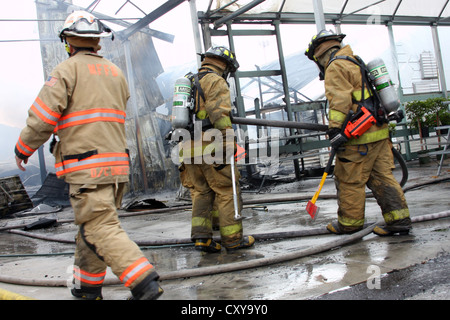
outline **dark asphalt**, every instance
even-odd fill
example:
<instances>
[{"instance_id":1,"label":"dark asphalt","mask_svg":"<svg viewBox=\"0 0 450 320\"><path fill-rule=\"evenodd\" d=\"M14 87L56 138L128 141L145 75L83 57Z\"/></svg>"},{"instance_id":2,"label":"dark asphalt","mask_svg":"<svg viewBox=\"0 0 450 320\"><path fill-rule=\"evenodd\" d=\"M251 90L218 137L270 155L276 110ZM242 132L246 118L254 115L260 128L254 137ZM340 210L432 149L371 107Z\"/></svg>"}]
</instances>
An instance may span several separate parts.
<instances>
[{"instance_id":1,"label":"dark asphalt","mask_svg":"<svg viewBox=\"0 0 450 320\"><path fill-rule=\"evenodd\" d=\"M450 275L448 268L450 261L450 253L447 252L438 257L412 266L401 270L397 270L381 276L380 281L380 289L369 289L366 282L355 285L343 290L329 293L312 299L313 300L404 300L408 299L427 300L450 300Z\"/></svg>"}]
</instances>

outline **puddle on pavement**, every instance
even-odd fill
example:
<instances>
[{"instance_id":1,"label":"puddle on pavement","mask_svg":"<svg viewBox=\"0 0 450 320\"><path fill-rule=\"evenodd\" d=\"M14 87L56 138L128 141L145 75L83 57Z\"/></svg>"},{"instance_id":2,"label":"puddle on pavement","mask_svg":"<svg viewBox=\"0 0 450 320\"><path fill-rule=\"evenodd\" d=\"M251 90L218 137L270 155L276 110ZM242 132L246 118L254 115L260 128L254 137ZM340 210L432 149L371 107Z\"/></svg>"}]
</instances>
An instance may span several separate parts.
<instances>
[{"instance_id":1,"label":"puddle on pavement","mask_svg":"<svg viewBox=\"0 0 450 320\"><path fill-rule=\"evenodd\" d=\"M144 249L143 251L145 255L157 269L164 270L165 272L172 271L204 267L247 261L264 258L264 255L251 249L242 250L231 253L227 253L224 248L220 253L206 253L195 250L193 246L180 246L182 247L162 248L160 249L156 248Z\"/></svg>"},{"instance_id":2,"label":"puddle on pavement","mask_svg":"<svg viewBox=\"0 0 450 320\"><path fill-rule=\"evenodd\" d=\"M21 255L44 254L49 254L49 255L57 253L73 252L76 246L72 245L48 241L44 241L37 239L32 239L18 235L9 234L5 233L0 233L0 243L2 243L1 256L14 255Z\"/></svg>"}]
</instances>

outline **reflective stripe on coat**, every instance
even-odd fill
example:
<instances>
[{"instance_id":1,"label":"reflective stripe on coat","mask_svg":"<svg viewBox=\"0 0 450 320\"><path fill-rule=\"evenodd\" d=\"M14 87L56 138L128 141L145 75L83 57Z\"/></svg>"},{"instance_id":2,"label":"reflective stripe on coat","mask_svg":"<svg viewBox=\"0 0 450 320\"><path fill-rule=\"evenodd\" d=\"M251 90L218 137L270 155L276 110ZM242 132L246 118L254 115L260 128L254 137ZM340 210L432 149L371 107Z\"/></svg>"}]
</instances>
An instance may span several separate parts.
<instances>
[{"instance_id":1,"label":"reflective stripe on coat","mask_svg":"<svg viewBox=\"0 0 450 320\"><path fill-rule=\"evenodd\" d=\"M129 167L125 130L126 108L129 92L126 80L121 70L111 62L99 55L86 51L81 51L58 65L51 73L29 110L26 127L22 131L15 147L15 152L18 157L25 160L29 157L54 134L59 138L53 149L57 176L63 178L69 183L80 183L103 184L128 181ZM95 154L85 159L77 157L95 149Z\"/></svg>"}]
</instances>

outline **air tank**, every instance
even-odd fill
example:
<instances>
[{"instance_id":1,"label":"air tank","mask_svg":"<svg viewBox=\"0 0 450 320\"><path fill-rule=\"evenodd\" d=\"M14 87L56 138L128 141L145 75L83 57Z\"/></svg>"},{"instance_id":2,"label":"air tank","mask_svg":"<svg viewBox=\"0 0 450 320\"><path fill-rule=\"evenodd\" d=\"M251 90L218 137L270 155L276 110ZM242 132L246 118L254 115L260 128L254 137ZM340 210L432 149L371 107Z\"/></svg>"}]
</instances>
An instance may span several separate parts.
<instances>
[{"instance_id":1,"label":"air tank","mask_svg":"<svg viewBox=\"0 0 450 320\"><path fill-rule=\"evenodd\" d=\"M397 94L394 87L387 69L384 62L381 58L376 58L368 63L367 66L374 79L374 83L377 91L380 97L381 103L385 110L387 114L394 112L399 108L400 102Z\"/></svg>"},{"instance_id":2,"label":"air tank","mask_svg":"<svg viewBox=\"0 0 450 320\"><path fill-rule=\"evenodd\" d=\"M175 129L182 128L186 128L190 121L190 109L192 104L191 101L191 82L187 77L182 77L175 81L173 98L173 102L171 119L172 127Z\"/></svg>"}]
</instances>

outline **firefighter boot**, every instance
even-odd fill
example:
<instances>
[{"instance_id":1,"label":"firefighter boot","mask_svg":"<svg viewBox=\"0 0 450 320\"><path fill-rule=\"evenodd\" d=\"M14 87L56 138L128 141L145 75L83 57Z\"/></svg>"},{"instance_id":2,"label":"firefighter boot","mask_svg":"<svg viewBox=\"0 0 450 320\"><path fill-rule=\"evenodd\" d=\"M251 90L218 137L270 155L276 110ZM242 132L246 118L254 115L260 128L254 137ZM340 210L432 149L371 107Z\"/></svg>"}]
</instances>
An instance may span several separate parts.
<instances>
[{"instance_id":1,"label":"firefighter boot","mask_svg":"<svg viewBox=\"0 0 450 320\"><path fill-rule=\"evenodd\" d=\"M132 296L132 300L154 300L158 299L161 294L165 291L160 287L158 282L159 276L156 272L152 272L152 273L142 280L136 287L131 290Z\"/></svg>"},{"instance_id":2,"label":"firefighter boot","mask_svg":"<svg viewBox=\"0 0 450 320\"><path fill-rule=\"evenodd\" d=\"M389 236L397 234L400 235L408 235L411 228L411 219L408 217L383 226L377 226L373 229L373 233L374 233L379 236Z\"/></svg>"},{"instance_id":3,"label":"firefighter boot","mask_svg":"<svg viewBox=\"0 0 450 320\"><path fill-rule=\"evenodd\" d=\"M221 245L213 240L214 239L196 239L195 244L195 249L201 251L211 253L216 253L221 251Z\"/></svg>"},{"instance_id":4,"label":"firefighter boot","mask_svg":"<svg viewBox=\"0 0 450 320\"><path fill-rule=\"evenodd\" d=\"M83 287L82 285L82 287L78 289L77 288L73 288L72 287L71 292L74 297L80 298L86 300L103 300L102 293L102 287Z\"/></svg>"},{"instance_id":5,"label":"firefighter boot","mask_svg":"<svg viewBox=\"0 0 450 320\"><path fill-rule=\"evenodd\" d=\"M230 247L226 247L227 252L234 252L235 250L248 248L254 245L255 241L254 237L252 236L244 236L239 244Z\"/></svg>"},{"instance_id":6,"label":"firefighter boot","mask_svg":"<svg viewBox=\"0 0 450 320\"><path fill-rule=\"evenodd\" d=\"M361 230L362 228L363 227L349 229L342 226L338 221L334 221L334 222L329 223L326 228L328 231L334 234L340 235L345 234L350 234Z\"/></svg>"}]
</instances>

